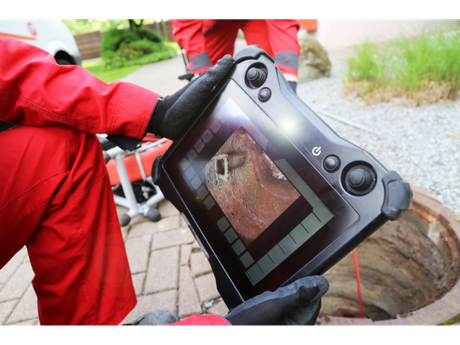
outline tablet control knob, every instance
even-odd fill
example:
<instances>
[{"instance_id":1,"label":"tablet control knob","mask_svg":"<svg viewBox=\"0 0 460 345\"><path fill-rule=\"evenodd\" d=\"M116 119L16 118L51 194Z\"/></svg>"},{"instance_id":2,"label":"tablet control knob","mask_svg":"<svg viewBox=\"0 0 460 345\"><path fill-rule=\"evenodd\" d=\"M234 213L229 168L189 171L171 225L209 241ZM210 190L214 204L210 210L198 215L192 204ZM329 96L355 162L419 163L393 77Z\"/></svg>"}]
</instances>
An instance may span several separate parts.
<instances>
[{"instance_id":1,"label":"tablet control knob","mask_svg":"<svg viewBox=\"0 0 460 345\"><path fill-rule=\"evenodd\" d=\"M256 67L253 67L248 70L247 74L247 78L251 85L257 88L261 86L265 82L267 75L265 71L261 69Z\"/></svg>"},{"instance_id":2,"label":"tablet control knob","mask_svg":"<svg viewBox=\"0 0 460 345\"><path fill-rule=\"evenodd\" d=\"M370 174L367 170L362 168L358 168L351 171L349 173L346 178L350 186L354 189L359 191L363 191L370 187L373 181L373 180Z\"/></svg>"}]
</instances>

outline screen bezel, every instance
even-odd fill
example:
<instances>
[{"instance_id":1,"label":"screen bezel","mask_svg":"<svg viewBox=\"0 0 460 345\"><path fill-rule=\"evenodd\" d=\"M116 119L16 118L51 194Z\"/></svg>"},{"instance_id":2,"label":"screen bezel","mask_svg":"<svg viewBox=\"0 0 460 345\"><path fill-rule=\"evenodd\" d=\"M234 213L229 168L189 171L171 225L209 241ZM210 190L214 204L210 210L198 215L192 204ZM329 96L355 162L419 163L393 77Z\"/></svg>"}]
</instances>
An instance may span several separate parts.
<instances>
[{"instance_id":1,"label":"screen bezel","mask_svg":"<svg viewBox=\"0 0 460 345\"><path fill-rule=\"evenodd\" d=\"M210 245L213 251L242 297L246 300L267 290L275 290L326 248L359 219L359 215L353 209L332 187L281 130L234 81L230 80L224 89L210 104L184 138L183 137L164 163L164 169L181 197L190 214ZM212 123L214 118L230 98L244 114L249 123L261 133L268 142L266 148L273 147L278 153L293 169L311 188L319 198L333 213L334 217L298 249L267 275L258 283L254 285L249 281L245 268L231 249L217 225L224 213L218 206L213 214L207 212L197 198L186 179L180 167L180 163L188 153L190 149L209 127ZM287 217L280 217L271 224L279 231L278 238L287 235L305 214L294 213L288 208L282 215L291 214L290 221L282 221ZM235 128L229 128L228 133L221 138L220 146L216 145L213 154L219 150L221 146L234 132ZM254 256L254 261L266 254L265 250ZM273 160L273 153L268 152L269 157ZM248 248L256 244L257 238ZM252 248L251 254L256 252L256 248ZM246 130L247 122L242 124Z\"/></svg>"}]
</instances>

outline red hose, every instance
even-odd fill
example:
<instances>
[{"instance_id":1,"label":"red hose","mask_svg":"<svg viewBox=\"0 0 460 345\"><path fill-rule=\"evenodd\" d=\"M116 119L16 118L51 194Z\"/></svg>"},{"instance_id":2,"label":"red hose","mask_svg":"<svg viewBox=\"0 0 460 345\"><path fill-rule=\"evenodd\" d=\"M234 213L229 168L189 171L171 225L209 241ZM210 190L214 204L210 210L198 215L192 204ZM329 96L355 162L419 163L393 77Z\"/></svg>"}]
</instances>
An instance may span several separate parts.
<instances>
[{"instance_id":1,"label":"red hose","mask_svg":"<svg viewBox=\"0 0 460 345\"><path fill-rule=\"evenodd\" d=\"M358 296L359 306L360 317L363 318L363 314L362 299L360 282L359 267L358 262L356 249L353 250L353 255L354 261L355 271L357 283Z\"/></svg>"}]
</instances>

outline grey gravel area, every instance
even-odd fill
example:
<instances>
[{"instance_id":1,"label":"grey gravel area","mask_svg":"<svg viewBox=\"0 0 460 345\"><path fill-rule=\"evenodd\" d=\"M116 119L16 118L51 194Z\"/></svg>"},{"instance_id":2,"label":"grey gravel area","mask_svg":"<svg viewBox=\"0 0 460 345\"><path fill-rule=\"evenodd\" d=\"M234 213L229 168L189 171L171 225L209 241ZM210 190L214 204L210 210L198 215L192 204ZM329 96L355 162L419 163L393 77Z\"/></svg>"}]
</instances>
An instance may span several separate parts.
<instances>
[{"instance_id":1,"label":"grey gravel area","mask_svg":"<svg viewBox=\"0 0 460 345\"><path fill-rule=\"evenodd\" d=\"M344 71L343 67L335 67L331 73L331 77L320 79L299 85L297 90L299 97L329 125L338 135L370 152L389 170L395 170L406 180L416 185L439 199L443 204L457 215L460 215L460 101L442 102L428 106L414 108L404 106L400 100L396 99L389 103L367 106L362 99L347 100L342 91L343 83L342 76ZM338 117L346 122L338 121L332 117ZM347 122L362 128L358 128L346 123Z\"/></svg>"}]
</instances>

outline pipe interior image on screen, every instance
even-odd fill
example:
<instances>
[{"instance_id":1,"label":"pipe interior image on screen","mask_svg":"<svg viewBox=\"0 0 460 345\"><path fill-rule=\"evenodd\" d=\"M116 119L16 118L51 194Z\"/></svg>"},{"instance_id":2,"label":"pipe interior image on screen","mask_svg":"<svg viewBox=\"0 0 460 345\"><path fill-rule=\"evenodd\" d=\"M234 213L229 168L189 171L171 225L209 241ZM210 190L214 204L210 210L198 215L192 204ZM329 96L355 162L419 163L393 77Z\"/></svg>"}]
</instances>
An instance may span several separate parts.
<instances>
[{"instance_id":1,"label":"pipe interior image on screen","mask_svg":"<svg viewBox=\"0 0 460 345\"><path fill-rule=\"evenodd\" d=\"M202 179L210 193L219 205L224 213L243 242L247 246L266 229L290 206L300 197L299 193L245 129L241 126L230 137L206 165L202 173Z\"/></svg>"},{"instance_id":2,"label":"pipe interior image on screen","mask_svg":"<svg viewBox=\"0 0 460 345\"><path fill-rule=\"evenodd\" d=\"M194 196L188 198L191 208L199 207L199 221L202 228L223 251L219 253L236 276L243 272L253 287L278 267L299 249L335 216L314 191L320 191L320 195L327 199L331 186L314 183L311 188L287 160L284 154L288 144L273 123L260 111L253 108L250 117L240 108L232 98L228 98L215 114L204 121L180 145L172 171L178 171ZM296 167L316 181L321 181L315 177L316 171L305 164ZM227 254L236 256L241 267L237 269L235 264L231 264ZM270 141L265 133L278 136L273 138L274 144ZM294 153L291 148L290 155L292 159Z\"/></svg>"}]
</instances>

